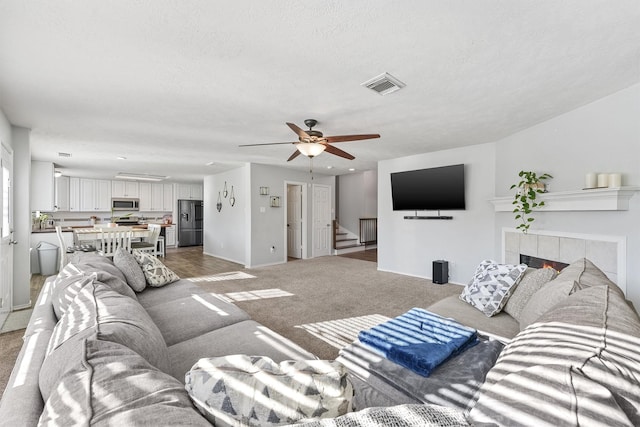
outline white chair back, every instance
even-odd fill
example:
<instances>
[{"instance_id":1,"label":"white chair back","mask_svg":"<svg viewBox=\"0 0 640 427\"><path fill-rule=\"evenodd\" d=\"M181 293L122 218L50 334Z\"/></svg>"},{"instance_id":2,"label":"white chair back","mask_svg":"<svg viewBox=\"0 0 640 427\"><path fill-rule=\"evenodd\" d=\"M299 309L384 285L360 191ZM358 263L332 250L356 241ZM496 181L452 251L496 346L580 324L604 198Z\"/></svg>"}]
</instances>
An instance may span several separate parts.
<instances>
[{"instance_id":1,"label":"white chair back","mask_svg":"<svg viewBox=\"0 0 640 427\"><path fill-rule=\"evenodd\" d=\"M56 233L59 241L60 246L59 259L59 273L68 262L67 250L67 246L62 235L61 226L55 226Z\"/></svg>"},{"instance_id":2,"label":"white chair back","mask_svg":"<svg viewBox=\"0 0 640 427\"><path fill-rule=\"evenodd\" d=\"M126 251L131 252L131 247L132 229L129 227L105 227L100 230L100 254L109 257L113 257L116 251L120 248L124 248Z\"/></svg>"},{"instance_id":3,"label":"white chair back","mask_svg":"<svg viewBox=\"0 0 640 427\"><path fill-rule=\"evenodd\" d=\"M152 253L153 255L157 257L157 246L160 235L161 230L161 226L157 224L148 224L147 229L149 230L149 234L145 238L144 242L136 242L132 243L132 250L139 250Z\"/></svg>"}]
</instances>

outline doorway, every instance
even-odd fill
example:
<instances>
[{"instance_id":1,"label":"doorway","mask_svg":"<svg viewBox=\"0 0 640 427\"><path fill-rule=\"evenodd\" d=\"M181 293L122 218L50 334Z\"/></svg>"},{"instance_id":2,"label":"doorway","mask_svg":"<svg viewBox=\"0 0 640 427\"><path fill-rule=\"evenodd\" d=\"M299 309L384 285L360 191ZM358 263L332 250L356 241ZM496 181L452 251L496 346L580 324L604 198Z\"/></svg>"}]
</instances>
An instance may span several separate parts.
<instances>
[{"instance_id":1,"label":"doorway","mask_svg":"<svg viewBox=\"0 0 640 427\"><path fill-rule=\"evenodd\" d=\"M332 215L331 210L332 206L331 201L331 187L327 185L313 184L313 257L326 256L331 255L332 247Z\"/></svg>"},{"instance_id":2,"label":"doorway","mask_svg":"<svg viewBox=\"0 0 640 427\"><path fill-rule=\"evenodd\" d=\"M0 163L1 187L2 196L0 200L1 223L0 234L0 327L1 327L12 309L13 255L13 193L12 189L13 169L13 153L4 144L0 144L1 148Z\"/></svg>"},{"instance_id":3,"label":"doorway","mask_svg":"<svg viewBox=\"0 0 640 427\"><path fill-rule=\"evenodd\" d=\"M288 260L301 259L303 246L302 241L302 227L303 223L302 208L302 185L296 184L287 184L287 225L286 229L287 235L287 256Z\"/></svg>"}]
</instances>

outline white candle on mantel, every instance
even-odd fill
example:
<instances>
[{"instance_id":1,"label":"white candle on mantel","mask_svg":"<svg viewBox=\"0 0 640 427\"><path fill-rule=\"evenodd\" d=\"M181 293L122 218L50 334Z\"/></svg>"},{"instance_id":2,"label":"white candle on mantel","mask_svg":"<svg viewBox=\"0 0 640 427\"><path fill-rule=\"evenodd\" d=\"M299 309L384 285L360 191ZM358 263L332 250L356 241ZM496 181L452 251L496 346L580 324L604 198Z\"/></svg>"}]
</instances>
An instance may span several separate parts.
<instances>
[{"instance_id":1,"label":"white candle on mantel","mask_svg":"<svg viewBox=\"0 0 640 427\"><path fill-rule=\"evenodd\" d=\"M599 188L608 187L608 179L609 175L607 174L601 173L603 174L598 174L597 179L597 187Z\"/></svg>"},{"instance_id":2,"label":"white candle on mantel","mask_svg":"<svg viewBox=\"0 0 640 427\"><path fill-rule=\"evenodd\" d=\"M585 188L595 188L597 184L597 175L595 172L591 172L586 174L585 179Z\"/></svg>"},{"instance_id":3,"label":"white candle on mantel","mask_svg":"<svg viewBox=\"0 0 640 427\"><path fill-rule=\"evenodd\" d=\"M617 188L621 187L621 174L619 173L613 173L609 175L608 180L608 186L611 188Z\"/></svg>"}]
</instances>

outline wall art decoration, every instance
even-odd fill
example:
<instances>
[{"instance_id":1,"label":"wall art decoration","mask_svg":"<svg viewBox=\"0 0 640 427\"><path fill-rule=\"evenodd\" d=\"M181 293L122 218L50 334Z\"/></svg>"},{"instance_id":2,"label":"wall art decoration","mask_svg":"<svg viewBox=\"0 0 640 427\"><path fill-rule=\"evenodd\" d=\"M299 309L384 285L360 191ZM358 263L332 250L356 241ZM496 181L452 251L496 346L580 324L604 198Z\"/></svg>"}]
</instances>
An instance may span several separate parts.
<instances>
[{"instance_id":1,"label":"wall art decoration","mask_svg":"<svg viewBox=\"0 0 640 427\"><path fill-rule=\"evenodd\" d=\"M234 188L232 184L231 189L231 191L229 201L231 206L233 207L235 204L236 199L234 193Z\"/></svg>"},{"instance_id":2,"label":"wall art decoration","mask_svg":"<svg viewBox=\"0 0 640 427\"><path fill-rule=\"evenodd\" d=\"M222 208L221 195L220 191L219 193L216 206L218 212L220 212Z\"/></svg>"}]
</instances>

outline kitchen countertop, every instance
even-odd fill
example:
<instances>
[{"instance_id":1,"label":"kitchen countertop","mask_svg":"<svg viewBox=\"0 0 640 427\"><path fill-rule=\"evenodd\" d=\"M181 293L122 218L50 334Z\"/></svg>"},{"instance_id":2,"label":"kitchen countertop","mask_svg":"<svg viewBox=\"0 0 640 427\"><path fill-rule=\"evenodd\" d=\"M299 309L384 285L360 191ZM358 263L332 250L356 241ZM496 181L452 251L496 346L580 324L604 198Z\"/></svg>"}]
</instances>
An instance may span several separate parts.
<instances>
[{"instance_id":1,"label":"kitchen countertop","mask_svg":"<svg viewBox=\"0 0 640 427\"><path fill-rule=\"evenodd\" d=\"M73 232L73 229L78 228L82 228L84 229L93 227L90 225L79 226L70 226L62 227L61 232ZM48 228L44 229L33 229L31 233L54 233L56 232L55 228ZM146 229L148 224L137 224L130 227L137 228L141 228ZM176 224L158 224L164 228L169 227Z\"/></svg>"}]
</instances>

